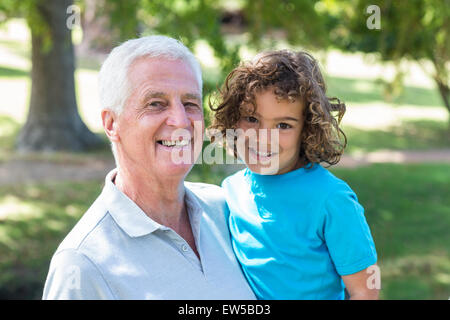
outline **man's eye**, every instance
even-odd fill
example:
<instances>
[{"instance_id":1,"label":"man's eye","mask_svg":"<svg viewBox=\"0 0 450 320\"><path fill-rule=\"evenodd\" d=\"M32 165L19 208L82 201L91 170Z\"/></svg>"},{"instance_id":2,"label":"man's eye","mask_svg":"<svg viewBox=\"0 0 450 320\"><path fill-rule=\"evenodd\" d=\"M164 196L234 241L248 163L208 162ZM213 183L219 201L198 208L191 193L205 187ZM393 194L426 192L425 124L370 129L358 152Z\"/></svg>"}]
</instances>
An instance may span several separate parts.
<instances>
[{"instance_id":1,"label":"man's eye","mask_svg":"<svg viewBox=\"0 0 450 320\"><path fill-rule=\"evenodd\" d=\"M292 126L286 123L279 123L277 126L278 129L288 129L292 127Z\"/></svg>"},{"instance_id":2,"label":"man's eye","mask_svg":"<svg viewBox=\"0 0 450 320\"><path fill-rule=\"evenodd\" d=\"M153 102L149 102L148 105L148 106L153 107L160 108L164 106L163 102L161 101L151 101Z\"/></svg>"},{"instance_id":3,"label":"man's eye","mask_svg":"<svg viewBox=\"0 0 450 320\"><path fill-rule=\"evenodd\" d=\"M195 103L189 102L185 103L184 102L184 106L187 108L199 108L199 105Z\"/></svg>"}]
</instances>

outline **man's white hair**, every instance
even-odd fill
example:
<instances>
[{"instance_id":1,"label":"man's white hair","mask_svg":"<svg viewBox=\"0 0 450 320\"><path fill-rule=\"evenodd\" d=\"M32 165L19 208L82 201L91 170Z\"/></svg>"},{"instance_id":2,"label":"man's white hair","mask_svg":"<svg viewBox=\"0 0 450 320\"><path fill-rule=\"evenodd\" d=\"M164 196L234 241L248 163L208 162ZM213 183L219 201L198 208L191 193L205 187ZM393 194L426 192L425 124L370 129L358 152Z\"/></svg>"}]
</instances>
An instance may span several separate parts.
<instances>
[{"instance_id":1,"label":"man's white hair","mask_svg":"<svg viewBox=\"0 0 450 320\"><path fill-rule=\"evenodd\" d=\"M128 78L128 71L131 64L140 57L165 58L169 60L183 60L191 67L197 79L199 86L201 92L202 88L202 75L201 68L198 61L189 49L179 41L169 37L158 35L154 35L128 40L112 50L102 65L99 75L99 91L101 108L109 109L119 114L122 112L125 103L131 93L131 87Z\"/></svg>"}]
</instances>

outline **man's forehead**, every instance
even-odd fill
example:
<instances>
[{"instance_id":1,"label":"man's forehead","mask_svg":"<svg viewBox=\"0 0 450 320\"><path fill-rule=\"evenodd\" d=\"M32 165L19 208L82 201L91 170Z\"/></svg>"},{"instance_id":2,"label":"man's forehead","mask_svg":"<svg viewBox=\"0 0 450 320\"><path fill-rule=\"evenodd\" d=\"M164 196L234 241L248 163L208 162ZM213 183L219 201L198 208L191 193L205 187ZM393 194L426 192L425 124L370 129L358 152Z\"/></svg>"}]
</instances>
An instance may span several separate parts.
<instances>
[{"instance_id":1,"label":"man's forehead","mask_svg":"<svg viewBox=\"0 0 450 320\"><path fill-rule=\"evenodd\" d=\"M169 95L167 92L163 91L155 91L149 90L145 92L145 99L158 98L169 98L170 93ZM181 99L192 100L197 100L201 101L202 99L201 95L199 93L193 92L187 92L185 93L181 93L180 95Z\"/></svg>"},{"instance_id":2,"label":"man's forehead","mask_svg":"<svg viewBox=\"0 0 450 320\"><path fill-rule=\"evenodd\" d=\"M146 91L162 94L167 93L167 89L171 91L176 89L181 94L191 98L197 98L201 100L201 88L195 73L189 64L181 59L173 60L165 58L146 57L142 57L135 60L129 68L128 79L131 85L135 89L141 87L147 87Z\"/></svg>"},{"instance_id":3,"label":"man's forehead","mask_svg":"<svg viewBox=\"0 0 450 320\"><path fill-rule=\"evenodd\" d=\"M191 74L195 79L195 73L192 67L189 63L182 59L170 59L165 57L161 57L141 56L143 57L136 58L130 65L128 72L133 73L142 74L142 70L144 69L149 72L162 73L166 72L171 71L175 73L180 72L185 72Z\"/></svg>"}]
</instances>

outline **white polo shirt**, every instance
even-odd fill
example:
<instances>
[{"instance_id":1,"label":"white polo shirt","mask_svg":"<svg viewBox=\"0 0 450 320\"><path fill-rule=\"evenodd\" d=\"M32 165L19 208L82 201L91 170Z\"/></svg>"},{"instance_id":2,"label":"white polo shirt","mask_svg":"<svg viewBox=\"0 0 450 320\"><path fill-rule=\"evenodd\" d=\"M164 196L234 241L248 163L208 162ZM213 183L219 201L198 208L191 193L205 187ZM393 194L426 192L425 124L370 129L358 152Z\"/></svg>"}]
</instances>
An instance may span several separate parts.
<instances>
[{"instance_id":1,"label":"white polo shirt","mask_svg":"<svg viewBox=\"0 0 450 320\"><path fill-rule=\"evenodd\" d=\"M159 224L150 218L130 199L115 187L112 180L117 170L113 170L106 176L104 189L101 194L60 245L52 259L43 294L43 299L241 299L256 299L245 279L231 247L230 237L225 218L227 208L220 187L208 184L185 182L185 200L194 237L200 260L184 239L171 229Z\"/></svg>"}]
</instances>

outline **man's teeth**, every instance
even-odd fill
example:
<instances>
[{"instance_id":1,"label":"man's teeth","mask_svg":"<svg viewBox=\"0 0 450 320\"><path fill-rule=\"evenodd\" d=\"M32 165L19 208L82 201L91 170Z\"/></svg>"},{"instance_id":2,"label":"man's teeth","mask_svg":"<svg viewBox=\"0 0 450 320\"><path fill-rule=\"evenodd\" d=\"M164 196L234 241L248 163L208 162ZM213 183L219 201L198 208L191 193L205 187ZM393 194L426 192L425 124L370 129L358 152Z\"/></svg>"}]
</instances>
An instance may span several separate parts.
<instances>
[{"instance_id":1,"label":"man's teeth","mask_svg":"<svg viewBox=\"0 0 450 320\"><path fill-rule=\"evenodd\" d=\"M180 147L188 145L190 141L188 140L161 140L161 144L165 146L173 147L174 146Z\"/></svg>"}]
</instances>

